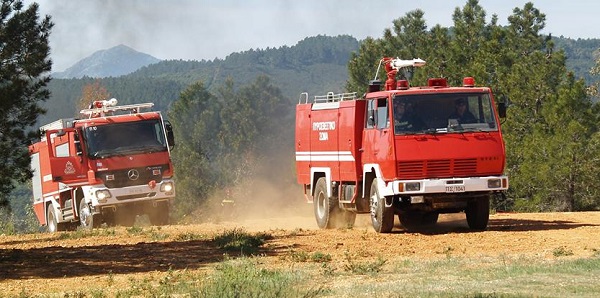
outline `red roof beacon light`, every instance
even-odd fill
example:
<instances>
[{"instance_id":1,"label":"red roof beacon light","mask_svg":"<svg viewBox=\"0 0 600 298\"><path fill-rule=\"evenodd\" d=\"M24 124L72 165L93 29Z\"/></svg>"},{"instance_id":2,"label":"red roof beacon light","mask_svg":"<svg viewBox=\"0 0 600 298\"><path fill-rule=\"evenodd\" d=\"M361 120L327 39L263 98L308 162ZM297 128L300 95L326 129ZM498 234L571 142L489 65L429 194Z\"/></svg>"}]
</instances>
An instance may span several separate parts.
<instances>
[{"instance_id":1,"label":"red roof beacon light","mask_svg":"<svg viewBox=\"0 0 600 298\"><path fill-rule=\"evenodd\" d=\"M428 86L431 87L447 87L447 80L444 78L429 78L428 81Z\"/></svg>"},{"instance_id":2,"label":"red roof beacon light","mask_svg":"<svg viewBox=\"0 0 600 298\"><path fill-rule=\"evenodd\" d=\"M474 87L475 85L475 81L473 77L465 77L463 80L463 86L466 87Z\"/></svg>"},{"instance_id":3,"label":"red roof beacon light","mask_svg":"<svg viewBox=\"0 0 600 298\"><path fill-rule=\"evenodd\" d=\"M405 90L409 89L409 87L408 80L398 80L397 83L397 90Z\"/></svg>"}]
</instances>

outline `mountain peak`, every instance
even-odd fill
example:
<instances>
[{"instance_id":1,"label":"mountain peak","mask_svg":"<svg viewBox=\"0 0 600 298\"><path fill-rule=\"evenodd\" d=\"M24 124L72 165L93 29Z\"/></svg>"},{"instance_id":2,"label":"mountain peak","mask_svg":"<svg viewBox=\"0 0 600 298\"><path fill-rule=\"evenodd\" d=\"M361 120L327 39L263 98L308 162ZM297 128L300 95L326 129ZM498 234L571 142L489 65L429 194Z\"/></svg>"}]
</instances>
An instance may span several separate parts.
<instances>
[{"instance_id":1,"label":"mountain peak","mask_svg":"<svg viewBox=\"0 0 600 298\"><path fill-rule=\"evenodd\" d=\"M58 72L51 74L55 78L81 78L85 76L97 78L116 77L129 74L137 70L142 67L161 61L161 60L147 54L139 52L123 44L120 44L109 49L97 51L91 55L81 60L63 72Z\"/></svg>"}]
</instances>

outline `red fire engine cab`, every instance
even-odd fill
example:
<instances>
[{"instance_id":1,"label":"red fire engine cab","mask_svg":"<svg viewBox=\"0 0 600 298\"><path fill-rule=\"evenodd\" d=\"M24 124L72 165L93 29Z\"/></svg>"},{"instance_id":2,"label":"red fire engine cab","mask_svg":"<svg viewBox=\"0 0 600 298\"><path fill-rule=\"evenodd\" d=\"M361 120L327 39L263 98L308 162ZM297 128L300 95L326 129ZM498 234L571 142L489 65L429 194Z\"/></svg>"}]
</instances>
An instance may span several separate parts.
<instances>
[{"instance_id":1,"label":"red fire engine cab","mask_svg":"<svg viewBox=\"0 0 600 298\"><path fill-rule=\"evenodd\" d=\"M473 77L465 78L461 87L450 87L444 78L428 79L428 86L410 87L408 81L396 79L397 72L403 68L423 66L426 62L420 59L406 60L383 58L380 62L388 73L383 91L378 80L372 81L364 98L357 98L356 93L330 94L314 97L311 103L307 93L303 93L296 108L296 123L295 140L297 180L303 187L307 201L312 202L317 223L320 228L348 227L354 224L357 213L370 213L372 224L375 230L382 233L390 232L394 224L394 216L398 215L400 223L409 230L436 223L440 214L464 212L469 227L474 230L486 230L489 218L490 197L508 189L508 178L503 174L505 166L505 148L501 132L499 117L505 117L506 109L502 102L496 106L490 87L476 87Z\"/></svg>"},{"instance_id":2,"label":"red fire engine cab","mask_svg":"<svg viewBox=\"0 0 600 298\"><path fill-rule=\"evenodd\" d=\"M41 127L43 135L40 141L30 146L31 166L33 173L32 183L34 212L40 224L52 232L74 228L78 223L82 228L90 229L103 223L112 224L132 225L139 214L147 214L152 224L163 225L168 223L170 202L176 197L173 178L173 167L170 157L170 151L174 143L173 133L170 125L158 111L140 111L153 107L152 103L117 106L117 99L94 102L90 109L81 110L86 119L62 119Z\"/></svg>"}]
</instances>

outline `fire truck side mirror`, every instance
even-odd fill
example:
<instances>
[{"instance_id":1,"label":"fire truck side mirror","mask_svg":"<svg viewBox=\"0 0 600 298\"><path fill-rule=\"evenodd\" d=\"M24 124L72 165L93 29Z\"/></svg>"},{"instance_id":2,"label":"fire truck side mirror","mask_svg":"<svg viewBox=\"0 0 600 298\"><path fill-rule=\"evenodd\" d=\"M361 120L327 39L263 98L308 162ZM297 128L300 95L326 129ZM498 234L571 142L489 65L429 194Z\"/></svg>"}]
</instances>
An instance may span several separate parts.
<instances>
[{"instance_id":1,"label":"fire truck side mirror","mask_svg":"<svg viewBox=\"0 0 600 298\"><path fill-rule=\"evenodd\" d=\"M367 114L367 127L371 128L375 126L375 121L374 112L373 110L369 110Z\"/></svg>"},{"instance_id":2,"label":"fire truck side mirror","mask_svg":"<svg viewBox=\"0 0 600 298\"><path fill-rule=\"evenodd\" d=\"M498 108L498 114L500 118L506 118L507 110L506 103L504 102L500 102L497 104Z\"/></svg>"},{"instance_id":3,"label":"fire truck side mirror","mask_svg":"<svg viewBox=\"0 0 600 298\"><path fill-rule=\"evenodd\" d=\"M165 120L164 125L165 123L165 128L168 146L169 146L172 151L173 147L174 149L175 143L174 135L171 123L169 121Z\"/></svg>"}]
</instances>

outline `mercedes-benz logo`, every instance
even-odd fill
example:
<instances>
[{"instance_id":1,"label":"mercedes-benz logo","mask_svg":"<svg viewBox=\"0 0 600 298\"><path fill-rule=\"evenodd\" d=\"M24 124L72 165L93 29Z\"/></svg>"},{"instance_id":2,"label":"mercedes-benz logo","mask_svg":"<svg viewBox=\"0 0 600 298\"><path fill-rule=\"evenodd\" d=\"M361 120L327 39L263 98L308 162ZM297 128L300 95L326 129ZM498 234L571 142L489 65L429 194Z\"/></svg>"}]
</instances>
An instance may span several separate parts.
<instances>
[{"instance_id":1,"label":"mercedes-benz logo","mask_svg":"<svg viewBox=\"0 0 600 298\"><path fill-rule=\"evenodd\" d=\"M128 178L131 180L137 180L139 177L139 173L136 169L132 169L128 171Z\"/></svg>"}]
</instances>

